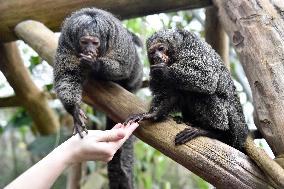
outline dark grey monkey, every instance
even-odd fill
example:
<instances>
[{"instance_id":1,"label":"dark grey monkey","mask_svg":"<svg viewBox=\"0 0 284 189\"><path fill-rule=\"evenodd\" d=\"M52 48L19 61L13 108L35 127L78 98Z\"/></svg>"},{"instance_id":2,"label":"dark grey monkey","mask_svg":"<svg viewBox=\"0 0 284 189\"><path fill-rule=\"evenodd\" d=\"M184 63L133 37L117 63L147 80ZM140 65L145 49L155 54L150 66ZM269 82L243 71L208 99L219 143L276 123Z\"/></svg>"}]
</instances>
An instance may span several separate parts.
<instances>
[{"instance_id":1,"label":"dark grey monkey","mask_svg":"<svg viewBox=\"0 0 284 189\"><path fill-rule=\"evenodd\" d=\"M244 151L244 143L248 133L248 128L246 124L239 99L229 72L216 52L205 41L201 40L195 35L188 31L182 30L161 30L152 35L147 41L147 45L148 55L151 67L150 74L150 86L153 96L150 109L148 113L132 115L125 121L140 121L144 119L151 119L157 121L164 119L169 113L180 111L182 114L182 121L193 124L193 128L188 128L176 135L175 142L176 145L182 144L198 136L207 136L218 139L230 145L239 150Z\"/></svg>"},{"instance_id":2,"label":"dark grey monkey","mask_svg":"<svg viewBox=\"0 0 284 189\"><path fill-rule=\"evenodd\" d=\"M87 131L84 124L84 120L86 117L80 107L82 96L82 84L89 76L99 80L112 81L117 83L129 91L133 92L139 88L142 83L143 67L139 60L135 46L139 41L138 37L133 34L123 27L120 21L110 13L96 8L85 8L71 14L63 23L57 51L56 53L54 69L54 86L57 94L67 111L73 116L74 124L74 134L78 133L83 138L82 132ZM133 188L132 176L133 148L132 139L130 138L109 164L110 188ZM115 124L108 119L107 129L109 129Z\"/></svg>"}]
</instances>

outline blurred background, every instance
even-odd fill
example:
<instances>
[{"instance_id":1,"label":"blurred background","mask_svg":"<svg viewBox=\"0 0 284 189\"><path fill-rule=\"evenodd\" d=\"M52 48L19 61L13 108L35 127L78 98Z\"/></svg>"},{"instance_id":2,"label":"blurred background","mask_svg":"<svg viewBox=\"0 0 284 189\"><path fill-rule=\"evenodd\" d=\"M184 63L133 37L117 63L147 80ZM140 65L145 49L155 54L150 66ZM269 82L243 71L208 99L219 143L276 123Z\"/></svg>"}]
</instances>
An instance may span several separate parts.
<instances>
[{"instance_id":1,"label":"blurred background","mask_svg":"<svg viewBox=\"0 0 284 189\"><path fill-rule=\"evenodd\" d=\"M60 118L61 127L56 135L40 136L36 130L31 119L24 108L19 107L13 108L0 108L0 144L1 148L0 155L0 189L43 157L67 138L71 134L73 125L72 118L66 112L58 99L50 99L49 104L57 113ZM135 150L136 160L134 169L136 189L156 189L160 188L165 189L208 189L213 187L202 179L189 171L148 145L137 139L135 143ZM123 24L130 30L138 35L143 40L144 44L147 38L156 31L163 28L182 28L192 31L202 38L204 38L205 12L204 8L195 10L174 12L175 13L162 13L123 21ZM52 87L53 77L52 68L35 53L31 48L21 41L17 41L25 65L29 70L36 85L40 88L48 93L53 94ZM251 92L245 74L233 48L230 45L229 54L229 66L241 101L248 125L251 129L255 128L253 122L253 110ZM80 171L82 172L81 185L83 189L102 189L107 188L107 177L106 164L98 162L88 162L82 164ZM83 106L88 115L89 121L88 125L90 129L104 129L105 121L105 115L88 106L84 103ZM1 97L10 96L14 94L13 89L10 87L3 74L0 71L0 93ZM65 188L70 178L70 172L75 170L69 169L59 178L53 188ZM144 80L148 80L149 66L144 47L144 49L138 49L139 54L144 66ZM137 92L138 96L145 101L149 102L151 99L151 94L148 88L144 88ZM274 156L263 139L256 142L265 148L272 157Z\"/></svg>"}]
</instances>

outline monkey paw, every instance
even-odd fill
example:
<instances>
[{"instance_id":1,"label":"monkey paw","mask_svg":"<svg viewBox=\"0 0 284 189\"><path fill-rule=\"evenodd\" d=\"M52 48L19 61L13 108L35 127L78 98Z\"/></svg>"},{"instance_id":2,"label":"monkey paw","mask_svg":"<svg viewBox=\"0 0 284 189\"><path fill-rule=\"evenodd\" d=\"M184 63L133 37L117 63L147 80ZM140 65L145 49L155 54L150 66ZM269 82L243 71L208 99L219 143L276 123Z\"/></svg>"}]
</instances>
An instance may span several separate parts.
<instances>
[{"instance_id":1,"label":"monkey paw","mask_svg":"<svg viewBox=\"0 0 284 189\"><path fill-rule=\"evenodd\" d=\"M82 53L81 52L79 59L81 62L84 61L88 62L92 62L96 59L94 57L90 55L86 55Z\"/></svg>"},{"instance_id":2,"label":"monkey paw","mask_svg":"<svg viewBox=\"0 0 284 189\"><path fill-rule=\"evenodd\" d=\"M88 132L88 130L86 128L85 121L87 120L87 116L85 114L83 110L79 109L78 111L79 112L74 115L74 122L73 135L76 135L78 133L81 138L83 138L83 136L82 132L85 131L87 134Z\"/></svg>"},{"instance_id":3,"label":"monkey paw","mask_svg":"<svg viewBox=\"0 0 284 189\"><path fill-rule=\"evenodd\" d=\"M92 67L94 63L94 60L89 56L82 54L80 54L80 67L81 69L90 70Z\"/></svg>"},{"instance_id":4,"label":"monkey paw","mask_svg":"<svg viewBox=\"0 0 284 189\"><path fill-rule=\"evenodd\" d=\"M196 137L201 135L201 134L200 130L196 128L190 127L191 128L187 128L177 134L175 138L175 145L180 145L185 143Z\"/></svg>"},{"instance_id":5,"label":"monkey paw","mask_svg":"<svg viewBox=\"0 0 284 189\"><path fill-rule=\"evenodd\" d=\"M145 116L145 113L141 113L143 114L134 114L129 116L123 124L124 125L128 124L129 123L139 122L143 120Z\"/></svg>"}]
</instances>

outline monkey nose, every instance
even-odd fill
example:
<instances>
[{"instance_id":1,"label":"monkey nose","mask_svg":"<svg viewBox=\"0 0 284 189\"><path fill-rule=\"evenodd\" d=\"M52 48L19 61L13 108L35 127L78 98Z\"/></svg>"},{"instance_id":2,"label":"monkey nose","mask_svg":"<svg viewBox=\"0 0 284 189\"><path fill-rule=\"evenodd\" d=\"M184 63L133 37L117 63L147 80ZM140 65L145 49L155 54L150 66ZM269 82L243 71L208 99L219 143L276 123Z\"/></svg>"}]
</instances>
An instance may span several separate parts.
<instances>
[{"instance_id":1,"label":"monkey nose","mask_svg":"<svg viewBox=\"0 0 284 189\"><path fill-rule=\"evenodd\" d=\"M84 53L84 54L93 58L96 58L97 56L97 52L92 50L89 50Z\"/></svg>"}]
</instances>

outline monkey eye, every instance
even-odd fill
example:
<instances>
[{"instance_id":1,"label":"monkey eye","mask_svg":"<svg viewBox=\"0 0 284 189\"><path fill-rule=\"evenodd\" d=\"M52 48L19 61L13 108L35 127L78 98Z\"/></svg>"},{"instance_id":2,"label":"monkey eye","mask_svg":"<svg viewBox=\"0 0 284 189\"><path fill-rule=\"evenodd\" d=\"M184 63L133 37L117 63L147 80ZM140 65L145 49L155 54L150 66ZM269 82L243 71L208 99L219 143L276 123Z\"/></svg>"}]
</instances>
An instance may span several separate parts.
<instances>
[{"instance_id":1,"label":"monkey eye","mask_svg":"<svg viewBox=\"0 0 284 189\"><path fill-rule=\"evenodd\" d=\"M99 46L100 44L100 42L98 41L92 41L92 44L95 46Z\"/></svg>"},{"instance_id":2,"label":"monkey eye","mask_svg":"<svg viewBox=\"0 0 284 189\"><path fill-rule=\"evenodd\" d=\"M83 45L87 45L89 43L85 40L80 40L80 44Z\"/></svg>"},{"instance_id":3,"label":"monkey eye","mask_svg":"<svg viewBox=\"0 0 284 189\"><path fill-rule=\"evenodd\" d=\"M163 46L159 46L158 49L158 51L165 51L166 48Z\"/></svg>"}]
</instances>

